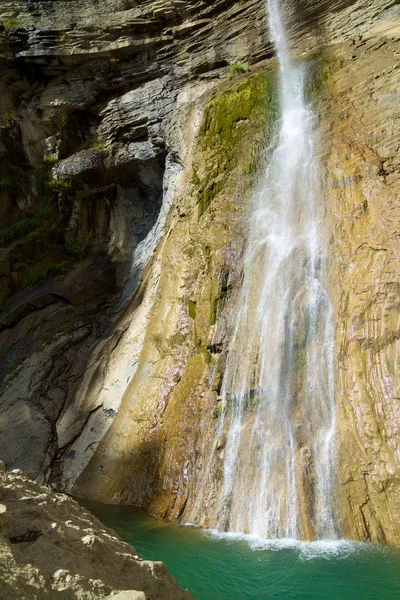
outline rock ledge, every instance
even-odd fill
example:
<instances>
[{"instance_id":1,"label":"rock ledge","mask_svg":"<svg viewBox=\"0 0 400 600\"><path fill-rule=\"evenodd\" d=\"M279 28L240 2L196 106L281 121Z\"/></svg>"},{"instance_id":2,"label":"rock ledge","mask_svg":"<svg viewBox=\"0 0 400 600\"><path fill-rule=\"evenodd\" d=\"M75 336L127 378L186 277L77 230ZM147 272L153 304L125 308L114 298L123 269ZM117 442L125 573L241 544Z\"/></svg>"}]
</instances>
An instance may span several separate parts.
<instances>
[{"instance_id":1,"label":"rock ledge","mask_svg":"<svg viewBox=\"0 0 400 600\"><path fill-rule=\"evenodd\" d=\"M108 598L118 600L190 600L193 596L181 589L167 571L163 563L143 560L131 546L121 541L114 531L105 527L91 514L68 496L54 493L48 488L31 481L20 469L5 474L0 461L0 576L1 596L3 600L27 599L36 600L48 599L87 600Z\"/></svg>"}]
</instances>

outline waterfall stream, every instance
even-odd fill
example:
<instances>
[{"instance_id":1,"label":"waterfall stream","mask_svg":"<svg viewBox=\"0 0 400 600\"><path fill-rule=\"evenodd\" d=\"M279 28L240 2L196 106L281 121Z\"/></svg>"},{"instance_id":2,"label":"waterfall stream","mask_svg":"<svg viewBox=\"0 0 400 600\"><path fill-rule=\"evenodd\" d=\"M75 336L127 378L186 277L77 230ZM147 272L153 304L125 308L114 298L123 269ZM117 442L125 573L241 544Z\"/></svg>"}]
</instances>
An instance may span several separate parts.
<instances>
[{"instance_id":1,"label":"waterfall stream","mask_svg":"<svg viewBox=\"0 0 400 600\"><path fill-rule=\"evenodd\" d=\"M235 325L221 391L223 408L217 438L227 437L221 460L221 489L216 499L215 521L217 530L249 533L266 538L333 538L337 536L333 501L335 466L334 438L335 422L333 369L333 331L331 302L324 285L325 252L322 231L324 212L316 147L314 114L305 97L306 66L291 61L278 0L268 0L269 31L276 47L279 66L279 94L281 115L276 136L260 184L255 192L244 266L243 282L233 318Z\"/></svg>"}]
</instances>

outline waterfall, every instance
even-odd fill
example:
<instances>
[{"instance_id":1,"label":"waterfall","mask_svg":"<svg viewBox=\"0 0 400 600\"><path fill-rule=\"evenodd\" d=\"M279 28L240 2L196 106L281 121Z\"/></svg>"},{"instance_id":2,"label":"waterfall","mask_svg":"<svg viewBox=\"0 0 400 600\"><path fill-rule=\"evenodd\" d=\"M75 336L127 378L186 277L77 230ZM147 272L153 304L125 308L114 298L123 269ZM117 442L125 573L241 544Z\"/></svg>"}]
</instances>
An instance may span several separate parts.
<instances>
[{"instance_id":1,"label":"waterfall","mask_svg":"<svg viewBox=\"0 0 400 600\"><path fill-rule=\"evenodd\" d=\"M267 538L335 538L334 484L335 468L334 435L335 428L332 307L325 285L325 254L322 227L324 213L314 130L315 118L305 96L306 66L291 61L278 0L268 0L269 31L276 47L279 66L279 91L281 115L277 131L261 181L254 195L247 247L245 255L243 281L233 319L235 324L221 391L223 411L216 438L226 438L221 460L220 490L215 501L215 522L217 530L243 532Z\"/></svg>"}]
</instances>

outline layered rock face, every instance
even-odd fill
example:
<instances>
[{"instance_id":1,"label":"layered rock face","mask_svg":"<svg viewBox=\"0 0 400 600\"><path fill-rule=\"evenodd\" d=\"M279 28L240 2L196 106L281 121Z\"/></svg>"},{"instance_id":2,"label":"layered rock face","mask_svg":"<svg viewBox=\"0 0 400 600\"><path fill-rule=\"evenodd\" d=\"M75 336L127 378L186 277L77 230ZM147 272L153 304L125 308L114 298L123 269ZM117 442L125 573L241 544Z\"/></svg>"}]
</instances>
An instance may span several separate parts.
<instances>
[{"instance_id":1,"label":"layered rock face","mask_svg":"<svg viewBox=\"0 0 400 600\"><path fill-rule=\"evenodd\" d=\"M400 17L394 13L393 18L377 24L368 32L357 37L336 51L326 93L330 97L322 115L321 132L329 149L324 162L327 176L327 195L333 228L330 250L332 291L336 314L337 393L339 494L345 534L361 539L370 539L400 544L399 428L400 424L399 381L398 377L400 273L398 224L399 220L398 192L400 183L399 143L400 123L398 110Z\"/></svg>"},{"instance_id":2,"label":"layered rock face","mask_svg":"<svg viewBox=\"0 0 400 600\"><path fill-rule=\"evenodd\" d=\"M20 470L9 473L0 472L0 553L1 557L0 576L3 599L28 598L34 600L65 598L70 600L110 598L130 600L162 599L189 600L193 596L179 588L178 584L168 573L163 563L143 560L132 547L121 541L113 531L104 527L97 519L67 496L53 493L46 487L33 482Z\"/></svg>"},{"instance_id":3,"label":"layered rock face","mask_svg":"<svg viewBox=\"0 0 400 600\"><path fill-rule=\"evenodd\" d=\"M8 464L84 496L110 502L135 503L164 518L192 520L200 512L205 525L221 480L216 467L212 489L203 490L207 449L218 428L220 387L232 325L231 315L240 281L248 202L277 112L275 69L263 2L119 2L5 2L1 9L4 26L2 51L4 173L1 188L4 224L3 329L0 339L4 361L0 418L2 453ZM330 236L330 277L337 327L338 508L344 536L399 543L398 392L396 388L396 346L398 338L398 243L396 234L399 134L396 98L398 93L399 10L395 3L383 0L333 3L299 0L284 3L296 53L314 64L310 88L320 119L321 159L326 178L327 231ZM45 252L35 250L35 239L49 236ZM229 76L244 70L247 63L252 69L230 81Z\"/></svg>"},{"instance_id":4,"label":"layered rock face","mask_svg":"<svg viewBox=\"0 0 400 600\"><path fill-rule=\"evenodd\" d=\"M28 2L2 2L0 15L3 25L1 36L2 91L1 110L2 168L0 181L2 231L1 238L1 366L3 379L1 401L1 450L6 461L46 480L59 471L60 457L66 478L75 477L74 456L82 469L115 415L126 386L136 369L152 299L145 298L145 289L157 287L157 269L150 269L151 286L143 275L144 284L138 288L139 277L161 238L182 169L182 162L190 153L190 119L197 119L192 101L212 87L220 76L235 60L254 61L269 53L261 1L242 5L229 2L210 6L206 3L60 2ZM83 449L71 447L86 425L87 433L81 443Z\"/></svg>"}]
</instances>

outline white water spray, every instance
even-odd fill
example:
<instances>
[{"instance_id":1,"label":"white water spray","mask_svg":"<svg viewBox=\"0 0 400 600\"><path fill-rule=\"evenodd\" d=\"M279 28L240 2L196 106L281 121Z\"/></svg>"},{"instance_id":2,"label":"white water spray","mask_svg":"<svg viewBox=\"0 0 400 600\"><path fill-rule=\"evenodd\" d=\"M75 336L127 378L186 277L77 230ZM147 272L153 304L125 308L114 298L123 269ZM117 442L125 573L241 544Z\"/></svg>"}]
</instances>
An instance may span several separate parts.
<instances>
[{"instance_id":1,"label":"white water spray","mask_svg":"<svg viewBox=\"0 0 400 600\"><path fill-rule=\"evenodd\" d=\"M277 50L279 65L279 91L281 115L277 137L255 198L244 265L244 278L234 317L235 327L228 355L222 390L223 413L220 420L218 439L227 435L222 461L222 486L216 501L215 522L217 530L242 532L266 538L337 538L333 500L335 467L334 439L335 421L333 373L333 335L331 302L324 286L325 252L321 227L323 215L314 129L314 115L305 98L306 72L303 65L291 62L278 0L268 0L269 30Z\"/></svg>"}]
</instances>

